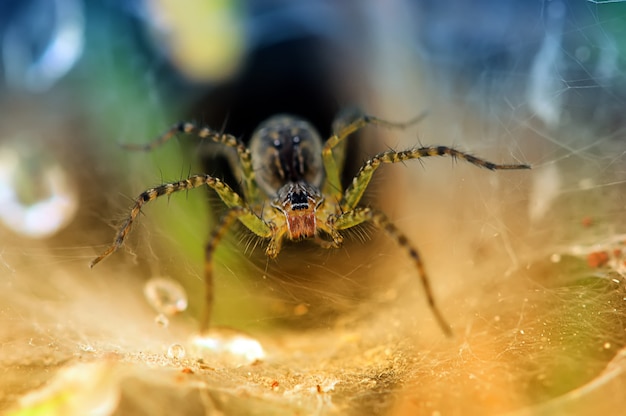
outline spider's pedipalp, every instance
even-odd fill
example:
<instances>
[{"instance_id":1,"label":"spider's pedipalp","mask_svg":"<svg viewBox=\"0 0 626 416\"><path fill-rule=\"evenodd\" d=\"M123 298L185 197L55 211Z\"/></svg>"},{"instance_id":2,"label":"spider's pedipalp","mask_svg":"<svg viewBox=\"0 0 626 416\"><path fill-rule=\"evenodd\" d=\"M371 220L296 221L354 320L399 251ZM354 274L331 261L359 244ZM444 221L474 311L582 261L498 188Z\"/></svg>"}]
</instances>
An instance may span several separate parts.
<instances>
[{"instance_id":1,"label":"spider's pedipalp","mask_svg":"<svg viewBox=\"0 0 626 416\"><path fill-rule=\"evenodd\" d=\"M416 266L429 306L439 325L447 336L452 336L451 327L444 318L436 304L428 276L421 258L417 250L411 244L408 239L387 217L384 213L368 208L359 208L344 213L336 218L335 225L336 230L341 230L351 228L364 222L369 221L382 230L402 248L407 251Z\"/></svg>"},{"instance_id":2,"label":"spider's pedipalp","mask_svg":"<svg viewBox=\"0 0 626 416\"><path fill-rule=\"evenodd\" d=\"M355 208L361 200L364 192L369 184L373 174L380 165L384 163L398 163L413 159L420 159L425 157L438 156L449 156L455 159L462 159L476 166L483 167L492 170L507 170L530 169L530 166L526 164L496 164L450 147L444 146L428 146L419 148L402 151L389 150L378 154L365 162L346 191L341 202L341 208L345 211L349 211Z\"/></svg>"}]
</instances>

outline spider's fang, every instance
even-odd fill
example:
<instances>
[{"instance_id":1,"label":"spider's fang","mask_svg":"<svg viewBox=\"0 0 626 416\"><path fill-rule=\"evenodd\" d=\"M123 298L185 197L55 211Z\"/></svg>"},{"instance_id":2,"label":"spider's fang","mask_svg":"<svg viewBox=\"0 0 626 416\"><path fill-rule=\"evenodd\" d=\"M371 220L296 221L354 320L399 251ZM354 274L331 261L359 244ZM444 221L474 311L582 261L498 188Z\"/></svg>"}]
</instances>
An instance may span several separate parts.
<instances>
[{"instance_id":1,"label":"spider's fang","mask_svg":"<svg viewBox=\"0 0 626 416\"><path fill-rule=\"evenodd\" d=\"M318 189L306 183L302 182L296 183L290 182L279 190L274 206L280 209L285 216L290 239L296 241L315 237L317 230L317 226L316 209L321 200L321 196Z\"/></svg>"},{"instance_id":2,"label":"spider's fang","mask_svg":"<svg viewBox=\"0 0 626 416\"><path fill-rule=\"evenodd\" d=\"M315 205L310 201L310 197L305 190L296 188L293 192L289 192L287 197L286 212L287 223L291 240L299 240L314 237L316 232L316 226Z\"/></svg>"},{"instance_id":3,"label":"spider's fang","mask_svg":"<svg viewBox=\"0 0 626 416\"><path fill-rule=\"evenodd\" d=\"M291 240L300 240L315 237L316 227L317 227L315 213L314 209L306 209L308 210L297 211L293 211L287 214L286 218Z\"/></svg>"}]
</instances>

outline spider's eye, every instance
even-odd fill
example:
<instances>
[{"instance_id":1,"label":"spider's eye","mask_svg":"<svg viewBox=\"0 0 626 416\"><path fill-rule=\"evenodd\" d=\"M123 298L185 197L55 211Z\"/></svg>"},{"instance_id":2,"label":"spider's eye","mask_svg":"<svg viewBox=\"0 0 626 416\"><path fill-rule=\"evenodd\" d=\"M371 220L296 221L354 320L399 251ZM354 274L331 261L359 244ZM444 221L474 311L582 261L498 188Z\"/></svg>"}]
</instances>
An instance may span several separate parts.
<instances>
[{"instance_id":1,"label":"spider's eye","mask_svg":"<svg viewBox=\"0 0 626 416\"><path fill-rule=\"evenodd\" d=\"M268 195L273 195L285 184L291 182L303 182L316 187L320 187L323 176L323 170L321 154L322 141L314 127L309 123L301 119L291 116L280 115L271 118L264 122L255 132L252 137L250 147L252 154L253 167L255 171L258 184Z\"/></svg>"}]
</instances>

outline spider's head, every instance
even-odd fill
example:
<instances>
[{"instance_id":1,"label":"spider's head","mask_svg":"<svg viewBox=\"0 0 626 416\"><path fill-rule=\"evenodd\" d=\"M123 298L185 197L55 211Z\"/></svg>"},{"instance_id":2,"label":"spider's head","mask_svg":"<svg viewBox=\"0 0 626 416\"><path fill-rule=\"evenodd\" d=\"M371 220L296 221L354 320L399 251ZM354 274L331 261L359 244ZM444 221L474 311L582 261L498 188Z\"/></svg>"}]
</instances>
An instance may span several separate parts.
<instances>
[{"instance_id":1,"label":"spider's head","mask_svg":"<svg viewBox=\"0 0 626 416\"><path fill-rule=\"evenodd\" d=\"M317 227L316 216L316 210L323 200L322 196L318 188L304 182L290 182L279 189L275 200L271 205L280 210L285 216L289 232L289 238L295 241L310 238L315 236Z\"/></svg>"},{"instance_id":2,"label":"spider's head","mask_svg":"<svg viewBox=\"0 0 626 416\"><path fill-rule=\"evenodd\" d=\"M268 195L273 196L277 194L282 187L289 183L302 182L320 188L323 178L322 149L322 141L315 128L308 122L294 116L284 115L279 115L270 118L261 124L256 130L252 137L250 145L253 167L258 185Z\"/></svg>"}]
</instances>

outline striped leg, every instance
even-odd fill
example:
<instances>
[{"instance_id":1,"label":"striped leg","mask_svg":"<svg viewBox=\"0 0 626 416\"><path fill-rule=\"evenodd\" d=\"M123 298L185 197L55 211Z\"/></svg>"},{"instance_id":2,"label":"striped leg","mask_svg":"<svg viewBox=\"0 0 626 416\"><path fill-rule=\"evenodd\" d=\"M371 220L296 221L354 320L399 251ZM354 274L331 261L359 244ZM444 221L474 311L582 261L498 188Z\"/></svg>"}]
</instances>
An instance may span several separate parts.
<instances>
[{"instance_id":1,"label":"striped leg","mask_svg":"<svg viewBox=\"0 0 626 416\"><path fill-rule=\"evenodd\" d=\"M238 139L234 136L218 132L207 127L202 127L190 122L180 122L173 125L165 132L151 142L144 145L134 144L123 144L124 149L144 151L150 151L164 144L176 135L180 133L189 135L193 134L202 139L208 139L214 142L236 149L239 157L244 183L244 189L245 195L248 201L258 201L259 195L249 149Z\"/></svg>"},{"instance_id":2,"label":"striped leg","mask_svg":"<svg viewBox=\"0 0 626 416\"><path fill-rule=\"evenodd\" d=\"M206 185L214 189L229 208L245 208L246 212L238 217L241 222L254 233L262 237L269 237L272 233L269 225L251 211L245 201L234 191L226 184L220 180L209 175L203 174L201 175L195 175L181 181L163 184L145 191L138 196L132 209L128 217L119 230L111 246L91 262L90 267L94 267L98 263L120 248L124 242L144 204L164 195L169 195L176 192L187 190Z\"/></svg>"},{"instance_id":3,"label":"striped leg","mask_svg":"<svg viewBox=\"0 0 626 416\"><path fill-rule=\"evenodd\" d=\"M216 248L234 221L245 216L250 214L249 209L242 207L234 207L229 210L222 217L212 233L210 238L205 248L205 261L204 265L205 287L205 310L200 327L200 333L205 332L208 328L211 321L213 303L214 299L213 268L213 254Z\"/></svg>"},{"instance_id":4,"label":"striped leg","mask_svg":"<svg viewBox=\"0 0 626 416\"><path fill-rule=\"evenodd\" d=\"M379 154L366 161L352 181L352 183L346 191L341 202L341 207L344 212L350 211L355 208L361 199L365 190L369 185L372 175L382 163L395 163L432 156L449 156L455 159L462 159L476 166L483 167L492 170L501 170L530 169L530 166L526 164L496 164L446 146L432 146L402 151L386 151Z\"/></svg>"},{"instance_id":5,"label":"striped leg","mask_svg":"<svg viewBox=\"0 0 626 416\"><path fill-rule=\"evenodd\" d=\"M388 219L384 213L367 208L356 208L337 217L334 225L337 230L341 230L350 228L367 221L371 222L379 228L384 230L390 238L394 240L397 244L407 252L413 261L417 269L429 306L439 325L447 336L452 336L451 328L436 305L435 298L421 258L418 252L410 243L405 235Z\"/></svg>"},{"instance_id":6,"label":"striped leg","mask_svg":"<svg viewBox=\"0 0 626 416\"><path fill-rule=\"evenodd\" d=\"M341 199L343 191L341 184L340 177L342 169L342 165L337 164L338 158L343 164L343 159L340 154L335 155L335 153L342 153L345 139L351 134L359 130L369 124L379 125L384 127L398 129L405 129L421 121L426 116L425 112L406 122L392 122L366 115L359 110L351 109L352 110L341 113L339 117L333 124L333 134L325 143L322 152L323 162L326 174L326 179L323 190L324 194L331 195L337 200Z\"/></svg>"}]
</instances>

